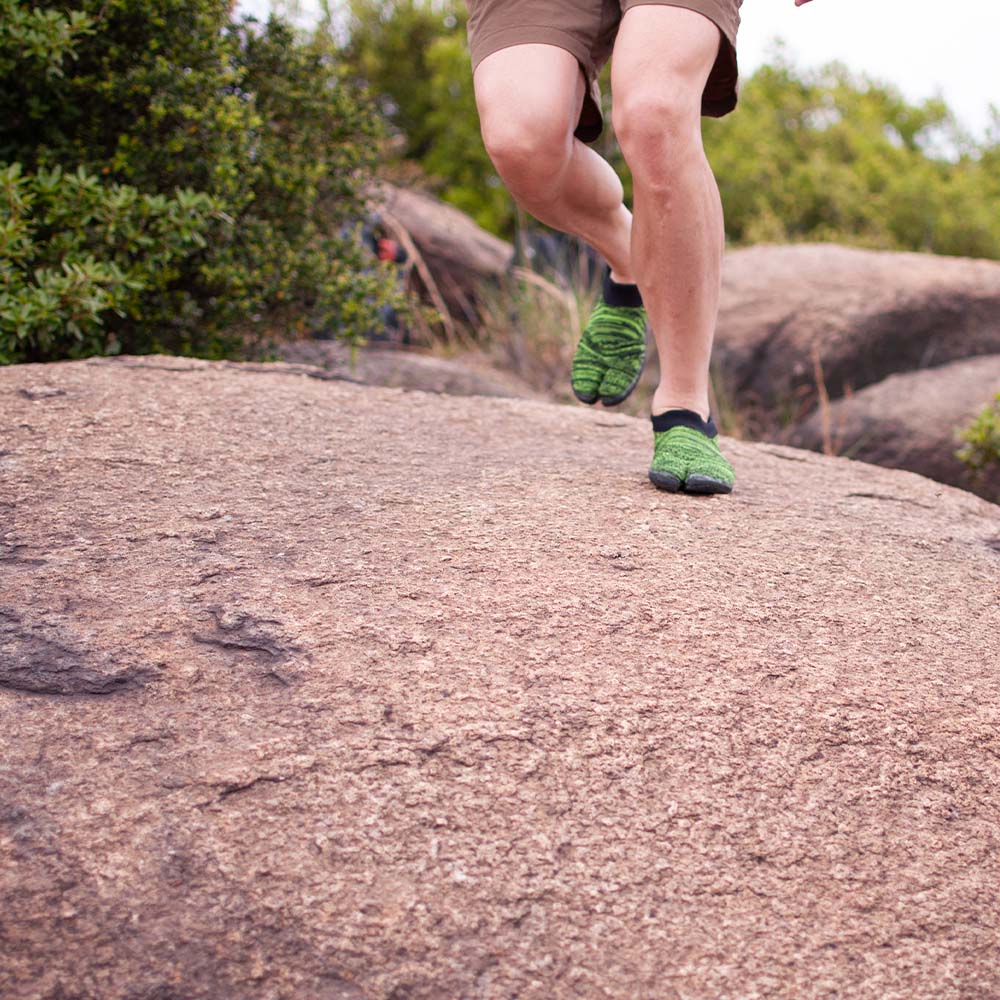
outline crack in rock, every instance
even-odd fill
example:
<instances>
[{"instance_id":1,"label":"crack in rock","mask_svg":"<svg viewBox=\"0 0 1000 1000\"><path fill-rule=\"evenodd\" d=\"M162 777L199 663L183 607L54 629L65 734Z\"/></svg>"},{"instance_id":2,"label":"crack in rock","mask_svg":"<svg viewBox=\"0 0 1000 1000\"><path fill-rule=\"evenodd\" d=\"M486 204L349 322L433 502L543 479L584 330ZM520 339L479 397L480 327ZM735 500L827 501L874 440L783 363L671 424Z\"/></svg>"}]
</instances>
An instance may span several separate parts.
<instances>
[{"instance_id":1,"label":"crack in rock","mask_svg":"<svg viewBox=\"0 0 1000 1000\"><path fill-rule=\"evenodd\" d=\"M776 458L788 461L799 462L804 463L809 461L809 458L787 454L763 447L759 449L766 454Z\"/></svg>"},{"instance_id":2,"label":"crack in rock","mask_svg":"<svg viewBox=\"0 0 1000 1000\"><path fill-rule=\"evenodd\" d=\"M43 558L34 558L22 555L22 551L30 551L30 547L26 545L17 543L10 544L0 543L0 562L6 562L21 565L43 565L48 561Z\"/></svg>"},{"instance_id":3,"label":"crack in rock","mask_svg":"<svg viewBox=\"0 0 1000 1000\"><path fill-rule=\"evenodd\" d=\"M64 695L105 695L143 686L157 674L159 668L132 663L120 663L105 652L86 650L68 636L61 625L48 622L27 622L11 607L0 607L0 688L39 694Z\"/></svg>"},{"instance_id":4,"label":"crack in rock","mask_svg":"<svg viewBox=\"0 0 1000 1000\"><path fill-rule=\"evenodd\" d=\"M264 658L269 662L281 662L302 651L300 647L265 626L281 624L278 620L258 618L245 612L228 612L215 606L207 610L214 623L214 631L192 633L192 638L199 643L240 651ZM283 683L288 683L279 677Z\"/></svg>"},{"instance_id":5,"label":"crack in rock","mask_svg":"<svg viewBox=\"0 0 1000 1000\"><path fill-rule=\"evenodd\" d=\"M885 494L870 492L851 492L845 495L848 497L871 499L889 501L914 505L926 509L934 509L931 505L922 503L911 498L901 497Z\"/></svg>"},{"instance_id":6,"label":"crack in rock","mask_svg":"<svg viewBox=\"0 0 1000 1000\"><path fill-rule=\"evenodd\" d=\"M60 396L66 394L66 390L55 386L30 386L19 388L18 392L24 397L30 400L36 400Z\"/></svg>"},{"instance_id":7,"label":"crack in rock","mask_svg":"<svg viewBox=\"0 0 1000 1000\"><path fill-rule=\"evenodd\" d=\"M176 374L199 373L209 373L220 370L233 371L242 374L259 374L301 376L327 381L342 381L360 385L364 384L363 380L349 375L328 371L311 365L286 362L270 363L239 362L221 361L193 364L158 363L135 360L131 357L113 358L102 357L88 360L85 364L162 371Z\"/></svg>"},{"instance_id":8,"label":"crack in rock","mask_svg":"<svg viewBox=\"0 0 1000 1000\"><path fill-rule=\"evenodd\" d=\"M281 775L262 775L245 782L228 784L222 787L218 795L218 801L222 801L232 796L246 791L254 787L264 783L270 783L279 784L286 780L287 776Z\"/></svg>"},{"instance_id":9,"label":"crack in rock","mask_svg":"<svg viewBox=\"0 0 1000 1000\"><path fill-rule=\"evenodd\" d=\"M368 995L363 989L350 979L336 973L325 972L321 974L321 984L315 988L312 996L317 1000L367 1000Z\"/></svg>"}]
</instances>

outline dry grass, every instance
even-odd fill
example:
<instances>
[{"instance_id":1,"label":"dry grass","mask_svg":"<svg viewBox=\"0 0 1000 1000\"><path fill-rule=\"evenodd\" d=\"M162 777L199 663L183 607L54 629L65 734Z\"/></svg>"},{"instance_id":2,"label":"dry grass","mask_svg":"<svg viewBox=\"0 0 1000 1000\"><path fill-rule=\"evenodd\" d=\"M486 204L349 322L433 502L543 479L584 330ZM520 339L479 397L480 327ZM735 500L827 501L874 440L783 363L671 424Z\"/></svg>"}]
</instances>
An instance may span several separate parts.
<instances>
[{"instance_id":1,"label":"dry grass","mask_svg":"<svg viewBox=\"0 0 1000 1000\"><path fill-rule=\"evenodd\" d=\"M436 355L474 357L477 364L491 366L513 375L541 394L560 402L573 402L569 378L572 359L582 330L600 296L602 270L594 264L583 242L565 247L558 262L540 272L517 265L497 281L481 282L470 302L451 281L448 297L461 303L461 315L451 314L438 282L402 222L383 210L383 221L407 251L406 277L413 301L412 327L417 339ZM722 433L740 439L754 436L755 414L730 396L714 368L710 384L710 409ZM651 341L648 360L638 387L618 410L633 415L647 416L660 375L655 347ZM433 306L419 305L422 298L429 299ZM439 280L451 280L445 273Z\"/></svg>"},{"instance_id":2,"label":"dry grass","mask_svg":"<svg viewBox=\"0 0 1000 1000\"><path fill-rule=\"evenodd\" d=\"M820 415L821 430L823 453L831 456L841 454L844 448L844 428L842 422L834 426L832 410L823 372L819 347L814 343L811 350L818 411ZM852 393L849 385L845 389L845 398L849 398Z\"/></svg>"},{"instance_id":3,"label":"dry grass","mask_svg":"<svg viewBox=\"0 0 1000 1000\"><path fill-rule=\"evenodd\" d=\"M569 388L569 370L582 328L600 294L600 278L589 278L585 259L581 259L575 275L553 270L544 275L523 267L516 267L495 285L482 285L478 294L481 342L494 364L522 379L538 391L560 401L572 398Z\"/></svg>"}]
</instances>

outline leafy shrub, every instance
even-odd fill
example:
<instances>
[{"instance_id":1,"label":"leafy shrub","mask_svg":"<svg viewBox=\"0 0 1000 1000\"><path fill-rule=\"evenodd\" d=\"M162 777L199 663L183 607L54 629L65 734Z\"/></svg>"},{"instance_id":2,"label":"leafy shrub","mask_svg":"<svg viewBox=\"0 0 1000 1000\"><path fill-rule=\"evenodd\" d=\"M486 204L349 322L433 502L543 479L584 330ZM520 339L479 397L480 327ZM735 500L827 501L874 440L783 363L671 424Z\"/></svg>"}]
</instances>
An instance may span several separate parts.
<instances>
[{"instance_id":1,"label":"leafy shrub","mask_svg":"<svg viewBox=\"0 0 1000 1000\"><path fill-rule=\"evenodd\" d=\"M54 356L78 357L96 353L118 353L121 345L106 329L104 317L109 313L133 322L141 316L144 303L152 294L164 294L193 249L205 247L204 233L218 207L207 195L179 189L174 197L144 194L129 185L104 184L81 168L68 175L58 167L23 176L19 163L0 167L0 330L0 363L39 360Z\"/></svg>"},{"instance_id":2,"label":"leafy shrub","mask_svg":"<svg viewBox=\"0 0 1000 1000\"><path fill-rule=\"evenodd\" d=\"M957 457L968 465L974 474L980 474L990 468L1000 467L1000 393L998 393L992 403L988 404L965 430L960 434L964 444L957 453Z\"/></svg>"},{"instance_id":3,"label":"leafy shrub","mask_svg":"<svg viewBox=\"0 0 1000 1000\"><path fill-rule=\"evenodd\" d=\"M374 173L385 125L355 87L344 81L335 56L322 37L299 39L287 23L272 17L263 30L251 19L229 28L244 72L242 86L252 95L259 124L255 130L253 199L240 216L241 237L235 262L242 272L256 276L261 297L254 310L273 304L272 318L282 317L300 332L336 331L340 338L354 343L379 322L378 311L388 304L405 316L409 308L396 291L393 265L378 263L364 251L356 230L364 209L362 190L366 179Z\"/></svg>"},{"instance_id":4,"label":"leafy shrub","mask_svg":"<svg viewBox=\"0 0 1000 1000\"><path fill-rule=\"evenodd\" d=\"M10 197L2 209L3 318L0 323L0 358L41 360L106 350L223 354L268 329L330 330L356 340L378 321L378 308L389 301L400 308L388 269L366 258L355 230L364 210L361 187L374 166L381 125L373 108L344 80L329 52L303 41L283 22L230 21L229 0L87 0L48 4L42 13L19 0L0 0L0 165Z\"/></svg>"},{"instance_id":5,"label":"leafy shrub","mask_svg":"<svg viewBox=\"0 0 1000 1000\"><path fill-rule=\"evenodd\" d=\"M28 7L16 0L0 0L0 76L5 78L15 69L20 68L49 77L61 75L64 60L72 54L77 37L93 32L93 21L81 11L71 11L65 17L55 10Z\"/></svg>"}]
</instances>

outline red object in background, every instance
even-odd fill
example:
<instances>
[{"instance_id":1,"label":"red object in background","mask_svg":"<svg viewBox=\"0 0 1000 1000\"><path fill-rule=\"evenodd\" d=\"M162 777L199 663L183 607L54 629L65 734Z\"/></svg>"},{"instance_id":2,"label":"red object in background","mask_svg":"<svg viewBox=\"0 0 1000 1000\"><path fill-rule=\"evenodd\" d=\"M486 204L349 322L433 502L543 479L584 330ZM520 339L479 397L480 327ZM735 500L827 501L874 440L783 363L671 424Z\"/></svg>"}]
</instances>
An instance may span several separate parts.
<instances>
[{"instance_id":1,"label":"red object in background","mask_svg":"<svg viewBox=\"0 0 1000 1000\"><path fill-rule=\"evenodd\" d=\"M396 261L400 249L399 245L395 240L388 238L382 238L378 240L378 258L383 261Z\"/></svg>"}]
</instances>

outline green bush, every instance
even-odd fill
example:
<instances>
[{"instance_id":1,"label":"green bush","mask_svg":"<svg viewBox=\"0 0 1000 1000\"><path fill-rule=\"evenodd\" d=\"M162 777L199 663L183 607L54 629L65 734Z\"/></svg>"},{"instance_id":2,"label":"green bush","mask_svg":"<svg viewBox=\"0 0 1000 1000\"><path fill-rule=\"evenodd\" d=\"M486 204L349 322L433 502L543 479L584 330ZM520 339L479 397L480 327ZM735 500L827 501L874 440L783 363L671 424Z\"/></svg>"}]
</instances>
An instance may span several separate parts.
<instances>
[{"instance_id":1,"label":"green bush","mask_svg":"<svg viewBox=\"0 0 1000 1000\"><path fill-rule=\"evenodd\" d=\"M131 185L104 184L81 168L68 175L58 167L23 176L19 164L0 166L0 267L4 276L0 288L0 363L84 356L96 353L118 353L122 345L109 333L104 319L110 314L134 322L149 296L166 291L193 250L205 247L204 234L218 208L207 195L179 189L174 197L143 194Z\"/></svg>"},{"instance_id":2,"label":"green bush","mask_svg":"<svg viewBox=\"0 0 1000 1000\"><path fill-rule=\"evenodd\" d=\"M0 0L0 163L9 197L3 208L0 265L4 269L0 353L4 361L63 357L110 349L138 353L155 350L218 356L271 329L330 330L355 341L376 323L380 305L399 302L388 269L367 258L357 238L357 221L363 213L362 186L374 167L381 125L375 110L342 76L329 51L301 39L281 20L231 22L229 0L81 0L32 8L18 0Z\"/></svg>"},{"instance_id":3,"label":"green bush","mask_svg":"<svg viewBox=\"0 0 1000 1000\"><path fill-rule=\"evenodd\" d=\"M364 212L362 188L374 172L385 125L355 87L344 80L336 58L322 37L299 39L286 22L271 17L262 32L258 23L246 20L230 29L244 72L242 87L253 96L259 123L255 131L253 201L240 216L239 266L256 278L263 300L255 308L284 303L281 313L301 331L335 330L342 339L354 342L379 323L378 310L388 303L405 315L407 308L395 288L393 266L372 260L357 239L357 221Z\"/></svg>"},{"instance_id":4,"label":"green bush","mask_svg":"<svg viewBox=\"0 0 1000 1000\"><path fill-rule=\"evenodd\" d=\"M1000 393L998 393L992 403L988 404L975 419L960 435L964 443L956 456L968 465L974 474L980 474L991 468L1000 467Z\"/></svg>"},{"instance_id":5,"label":"green bush","mask_svg":"<svg viewBox=\"0 0 1000 1000\"><path fill-rule=\"evenodd\" d=\"M93 32L93 21L81 11L71 11L65 16L54 10L28 7L17 0L0 0L0 76L6 80L14 69L19 69L49 77L60 76L65 58L71 56L77 37Z\"/></svg>"}]
</instances>

